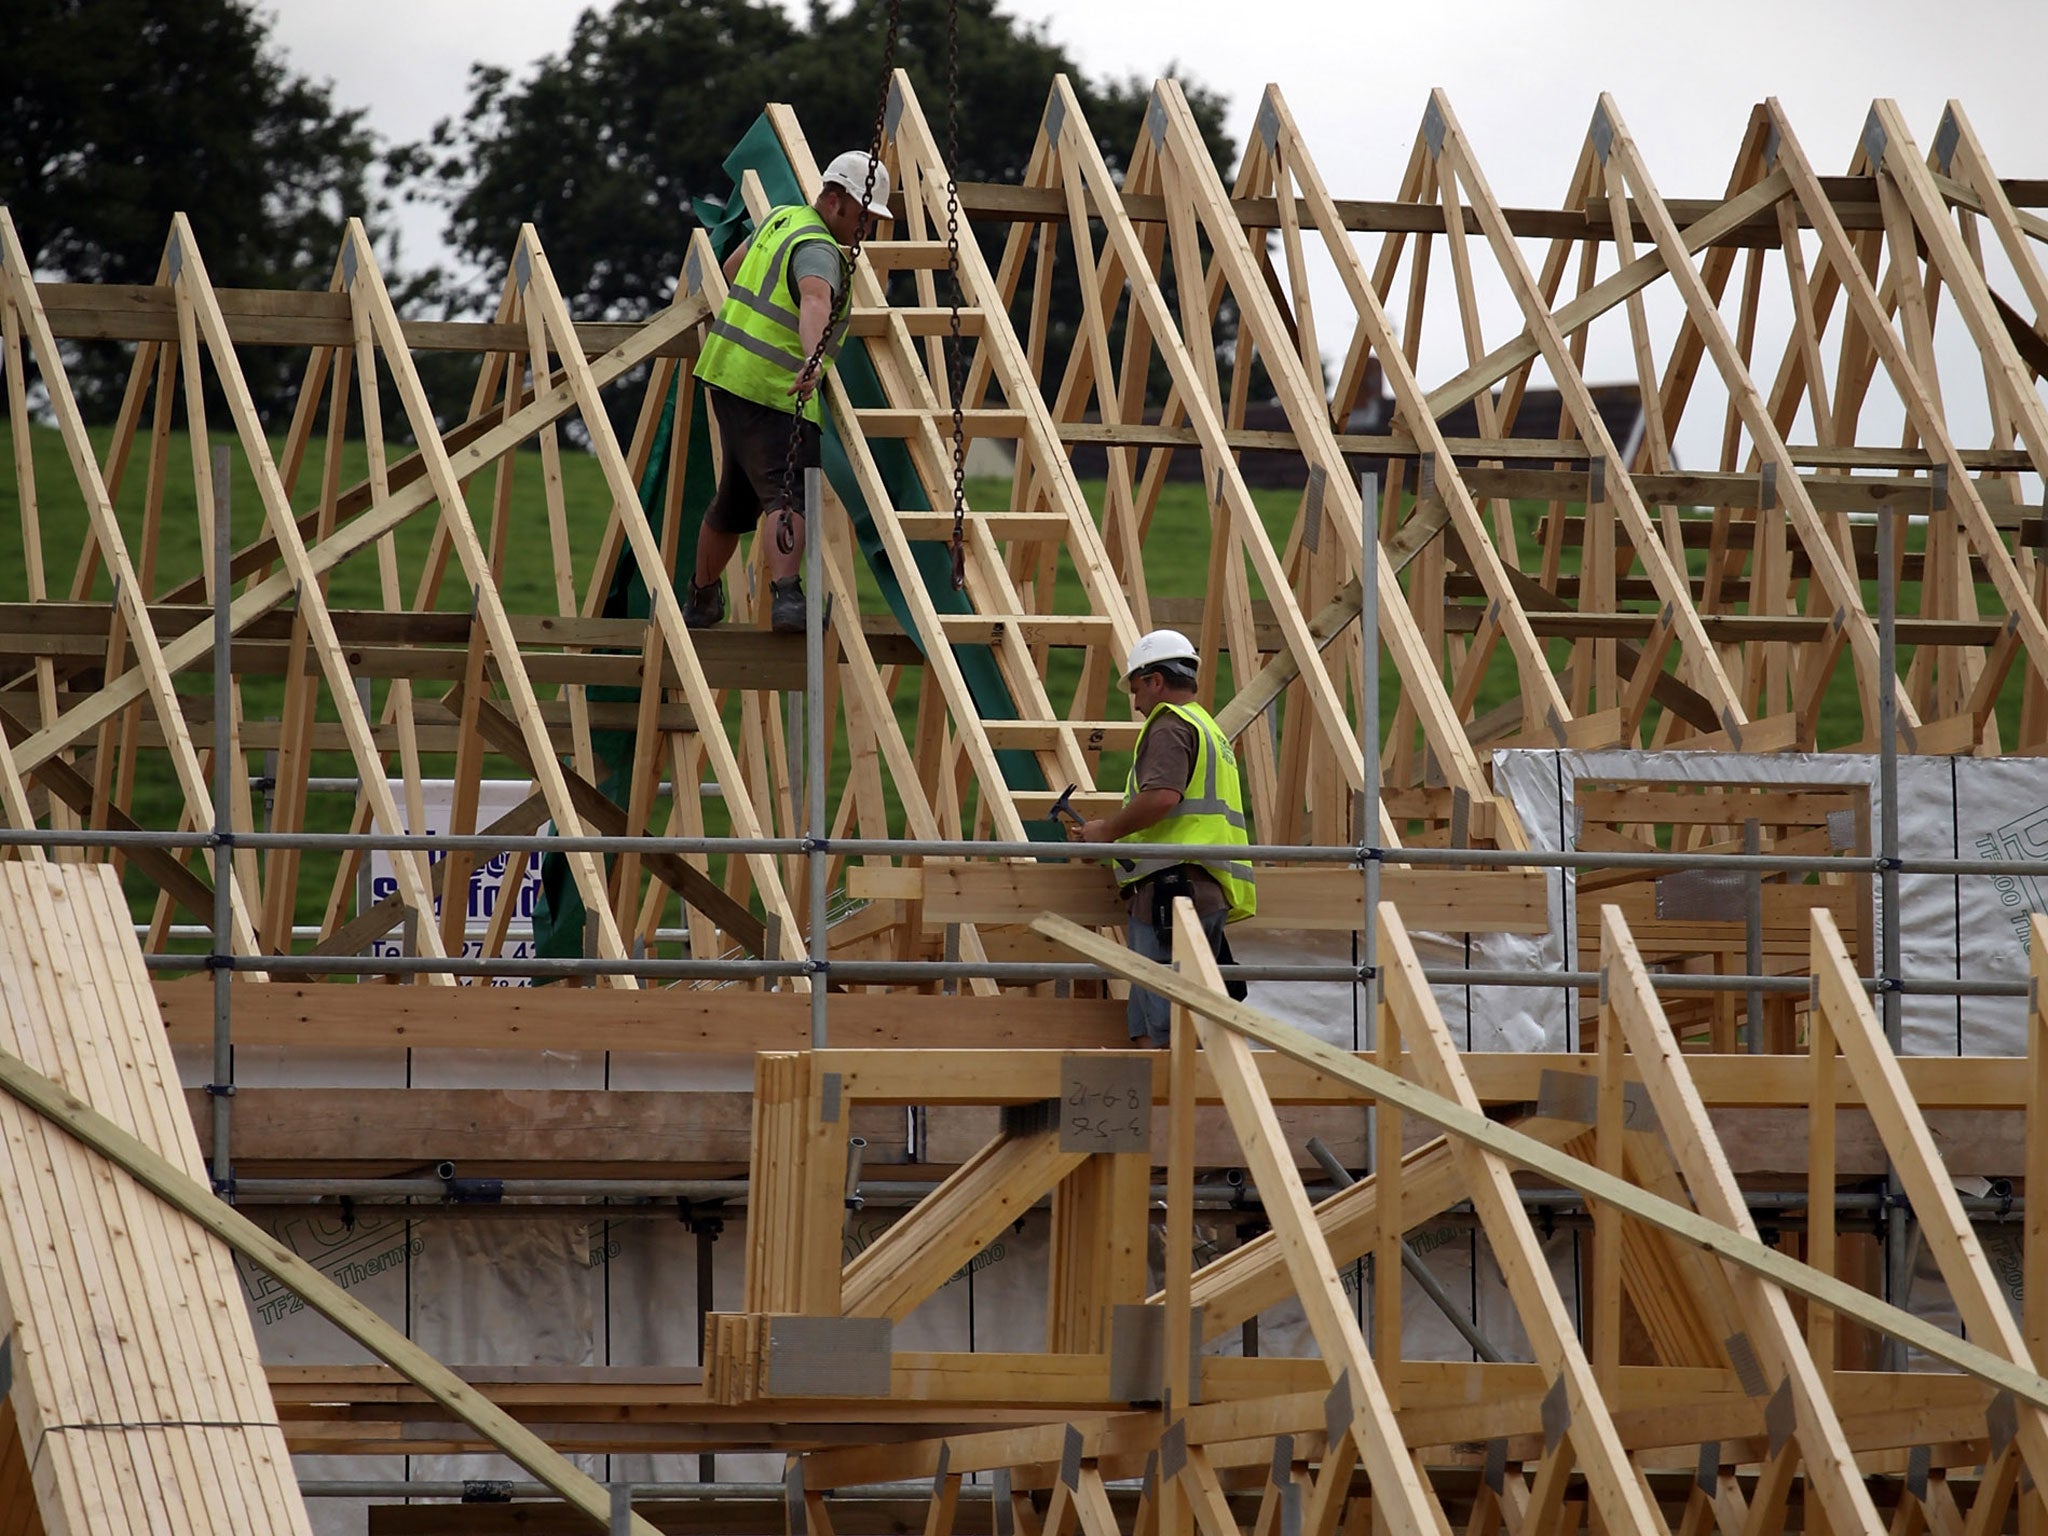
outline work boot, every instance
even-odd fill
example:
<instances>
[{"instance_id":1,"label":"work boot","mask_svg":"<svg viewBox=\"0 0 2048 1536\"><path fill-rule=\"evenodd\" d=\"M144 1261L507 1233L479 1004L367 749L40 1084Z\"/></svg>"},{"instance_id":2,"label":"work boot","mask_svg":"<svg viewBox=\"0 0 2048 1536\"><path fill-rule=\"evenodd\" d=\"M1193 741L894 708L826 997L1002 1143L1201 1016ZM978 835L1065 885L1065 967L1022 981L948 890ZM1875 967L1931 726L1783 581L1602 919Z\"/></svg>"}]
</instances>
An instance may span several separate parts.
<instances>
[{"instance_id":1,"label":"work boot","mask_svg":"<svg viewBox=\"0 0 2048 1536\"><path fill-rule=\"evenodd\" d=\"M804 633L807 626L807 606L800 576L771 580L771 629L778 633Z\"/></svg>"},{"instance_id":2,"label":"work boot","mask_svg":"<svg viewBox=\"0 0 2048 1536\"><path fill-rule=\"evenodd\" d=\"M692 579L684 612L686 626L693 629L713 627L723 620L725 613L725 601L722 580L715 578L709 583L699 587Z\"/></svg>"}]
</instances>

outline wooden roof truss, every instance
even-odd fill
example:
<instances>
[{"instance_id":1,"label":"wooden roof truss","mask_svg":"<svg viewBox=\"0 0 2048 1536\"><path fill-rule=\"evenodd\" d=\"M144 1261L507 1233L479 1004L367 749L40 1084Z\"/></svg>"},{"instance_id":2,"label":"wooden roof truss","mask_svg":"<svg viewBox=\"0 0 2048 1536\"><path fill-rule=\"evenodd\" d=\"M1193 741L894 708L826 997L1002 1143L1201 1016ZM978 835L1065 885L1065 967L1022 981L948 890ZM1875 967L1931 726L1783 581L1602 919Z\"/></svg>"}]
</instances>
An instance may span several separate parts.
<instances>
[{"instance_id":1,"label":"wooden roof truss","mask_svg":"<svg viewBox=\"0 0 2048 1536\"><path fill-rule=\"evenodd\" d=\"M1135 738L1109 686L1143 628L1182 623L1208 660L1203 682L1240 749L1259 837L1333 844L1358 835L1362 463L1381 463L1374 612L1399 691L1382 737L1379 839L1523 844L1516 813L1493 792L1482 753L1501 743L1775 749L1876 743L1879 696L1893 692L1903 751L2036 751L2048 729L2041 514L2024 499L2048 452L2039 187L2001 181L1959 106L1949 107L1924 154L1891 103L1876 103L1844 177L1821 177L1775 102L1751 114L1719 199L1666 201L1612 99L1601 99L1558 211L1503 208L1446 97L1432 94L1391 202L1338 202L1279 89L1268 90L1234 174L1218 176L1180 87L1161 81L1121 180L1110 173L1071 86L1055 80L1018 189L962 189L968 211L1007 210L1000 253L961 226L961 403L966 431L1016 446L1007 506L967 508L962 600L906 582L911 648L858 612L858 557L837 514L826 519L836 658L824 703L851 747L830 832L1019 839L1068 782L1085 814L1115 803L1103 761ZM302 829L316 754L340 751L362 785L352 827L388 832L417 819L423 778L455 779L454 830L474 830L486 759L532 781L502 830L702 832L703 800L659 785L714 783L733 832L798 834L789 654L737 633L687 635L666 569L687 455L677 452L654 519L635 495L669 394L723 288L707 245L694 245L672 304L639 327L573 322L532 229L515 241L497 314L478 326L407 321L393 309L364 230L351 226L325 295L218 291L181 220L154 286L116 292L32 282L10 224L0 300L29 602L6 618L0 811L14 824L137 828L138 784L173 782L182 827L212 827L211 713L228 711L232 752L276 752L267 828ZM863 255L853 310L884 399L830 401L889 565L903 572L950 535L952 471L944 164L907 79L895 81L885 147L905 216ZM695 954L802 950L804 860L574 856L594 954L620 958L680 904ZM469 861L398 857L396 894L355 914L356 858L343 858L324 894L318 946L342 954L402 925L424 956L455 946L461 917L409 922ZM209 664L214 445L228 440L250 468L262 531L230 556L233 687L215 702L177 679ZM287 948L305 859L242 847L229 861L237 949ZM1208 528L1203 598L1159 593L1160 498L1176 453L1199 456ZM521 613L503 584L516 446L538 444L550 575L541 612ZM612 505L595 566L580 592L560 478L560 422L580 418ZM89 531L65 549L25 453L32 361L66 445ZM95 449L57 349L75 336L137 344L111 440ZM275 453L253 411L238 348L307 347L303 387ZM155 946L175 920L211 923L210 855L124 851L156 883ZM1585 366L1592 326L1625 327L1643 424L1633 443L1609 430ZM1898 538L1900 676L1882 678L1872 590L1879 505L1917 517ZM458 426L438 428L414 353L451 345L476 353L479 373ZM162 526L174 423L190 431L200 568L174 570L185 531ZM1298 454L1305 488L1269 533L1248 455ZM600 617L617 560L653 571L648 624ZM599 391L644 365L650 370L629 442L595 421ZM1085 295L1074 344L1054 372L1047 338L1063 269ZM591 737L630 729L637 772L614 802ZM328 592L351 556L377 568L375 609L337 609ZM903 443L925 505L898 507L871 444ZM921 924L868 918L843 941L922 954ZM1081 443L1106 449L1103 509L1090 510L1067 454ZM1688 409L1717 428L1712 469L1673 461ZM271 668L288 678L278 721L247 718L247 678ZM1423 376L1424 336L1451 325L1464 366L1449 380ZM792 112L770 118L801 186L817 167ZM1394 401L1387 431L1348 430L1373 376ZM962 647L985 647L1008 705L978 696ZM1248 427L1255 370L1271 386L1285 429ZM1546 374L1561 414L1535 438L1519 424ZM397 455L377 428L391 397L421 449ZM1520 327L1489 337L1481 294L1506 291ZM665 686L622 704L588 694L659 670ZM340 441L367 435L368 478L343 485ZM1990 439L1964 447L1951 424L1982 398ZM233 774L230 825L253 829L258 805ZM1858 741L1820 740L1853 692ZM1341 301L1310 303L1315 263L1334 267ZM1941 376L1953 331L1982 368ZM928 677L913 728L898 725L895 699ZM416 563L399 533L416 518L434 529ZM1226 312L1238 328L1227 366L1215 343ZM691 394L668 425L687 443Z\"/></svg>"},{"instance_id":2,"label":"wooden roof truss","mask_svg":"<svg viewBox=\"0 0 2048 1536\"><path fill-rule=\"evenodd\" d=\"M1036 1119L1027 1096L1082 1069L1013 1055L1000 1065L949 1055L944 1100L1007 1103L1003 1133L842 1268L843 1105L913 1093L921 1068L901 1053L833 1052L762 1057L755 1181L769 1235L751 1241L745 1312L717 1316L707 1340L710 1398L769 1414L782 1401L777 1314L807 1313L828 1329L907 1317L1025 1205L1050 1193L1054 1207L1046 1356L977 1355L971 1399L987 1406L1044 1402L1042 1421L902 1443L822 1446L801 1456L801 1496L818 1519L824 1492L931 1477L931 1524L948 1531L962 1514L962 1479L991 1474L999 1530L1238 1534L1258 1490L1252 1529L1416 1531L1574 1531L1589 1514L1605 1529L1781 1531L1796 1508L1835 1531L2004 1530L2015 1504L2038 1512L2048 1384L2038 1373L2039 1309L2013 1316L1832 920L1815 913L1811 947L1812 1194L1803 1261L1761 1237L1623 917L1603 915L1601 1031L1590 1077L1518 1120L1488 1119L1392 903L1379 911L1387 981L1376 1050L1353 1057L1228 998L1187 910L1178 937L1195 962L1174 972L1051 914L1035 926L1074 951L1168 994L1178 1007L1174 1050L1143 1059L1165 1121L1165 1288L1147 1295L1142 1237L1151 1151L1085 1152L1068 1109ZM1961 1338L1894 1307L1837 1274L1833 1106L1868 1109L1966 1326ZM1456 1201L1469 1201L1505 1283L1530 1363L1434 1364L1404 1355L1401 1237ZM1337 1085L1376 1107L1377 1174L1312 1204L1275 1102ZM1272 1230L1200 1268L1191 1260L1198 1107L1219 1102ZM1523 1170L1588 1197L1596 1216L1584 1301L1575 1316L1513 1179ZM1239 1360L1190 1350L1289 1295L1301 1305L1318 1357ZM1847 1373L1837 1360L1843 1324L1901 1339L1955 1374ZM1111 1413L1084 1406L1125 1368L1129 1329L1151 1337L1149 1385L1106 1388L1138 1401ZM948 1356L896 1353L891 1390L950 1393ZM1371 1323L1364 1324L1336 1277L1371 1255ZM1111 1510L1109 1483L1143 1476L1136 1514ZM1412 1114L1443 1135L1402 1155L1401 1122ZM2044 1019L2035 1009L2030 1051L2040 1057ZM2030 1121L2029 1166L2048 1141Z\"/></svg>"}]
</instances>

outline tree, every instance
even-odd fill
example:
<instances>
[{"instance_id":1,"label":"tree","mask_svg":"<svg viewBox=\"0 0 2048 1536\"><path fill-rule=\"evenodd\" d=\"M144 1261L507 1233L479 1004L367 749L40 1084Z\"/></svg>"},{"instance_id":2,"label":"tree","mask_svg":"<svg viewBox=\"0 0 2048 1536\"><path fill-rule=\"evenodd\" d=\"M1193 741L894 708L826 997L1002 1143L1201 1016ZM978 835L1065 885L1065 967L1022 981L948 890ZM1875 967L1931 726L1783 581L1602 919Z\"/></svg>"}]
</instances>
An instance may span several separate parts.
<instances>
[{"instance_id":1,"label":"tree","mask_svg":"<svg viewBox=\"0 0 2048 1536\"><path fill-rule=\"evenodd\" d=\"M247 0L6 0L0 14L0 188L38 274L68 281L147 284L155 281L174 211L186 212L212 281L219 286L325 287L350 214L374 215L382 205L374 184L378 147L358 110L337 110L328 88L292 73L270 46L268 23ZM66 363L73 385L88 409L106 409L127 379L124 348L84 345ZM298 358L279 350L243 354L258 407L268 414L296 391Z\"/></svg>"},{"instance_id":2,"label":"tree","mask_svg":"<svg viewBox=\"0 0 2048 1536\"><path fill-rule=\"evenodd\" d=\"M406 195L437 199L449 209L449 243L479 271L467 294L472 308L494 302L518 225L533 221L546 243L551 267L576 313L594 318L634 318L666 300L692 231L691 198L730 194L721 162L769 101L790 101L820 157L872 141L888 7L866 0L837 15L817 0L800 19L759 0L621 0L609 12L584 11L566 48L516 80L502 68L476 66L466 112L438 124L430 140L395 153L394 171L408 180ZM1120 170L1142 127L1151 87L1138 79L1090 83L1047 31L998 13L993 0L959 0L960 145L954 172L963 180L1020 182L1054 74L1068 73L1112 170ZM907 71L943 148L946 126L946 0L903 0L895 61ZM1195 85L1188 96L1218 167L1230 165L1235 148L1221 129L1226 100ZM1050 357L1061 358L1080 296L1067 283L1056 297L1067 325L1055 325ZM979 231L986 249L999 248L1001 225Z\"/></svg>"}]
</instances>

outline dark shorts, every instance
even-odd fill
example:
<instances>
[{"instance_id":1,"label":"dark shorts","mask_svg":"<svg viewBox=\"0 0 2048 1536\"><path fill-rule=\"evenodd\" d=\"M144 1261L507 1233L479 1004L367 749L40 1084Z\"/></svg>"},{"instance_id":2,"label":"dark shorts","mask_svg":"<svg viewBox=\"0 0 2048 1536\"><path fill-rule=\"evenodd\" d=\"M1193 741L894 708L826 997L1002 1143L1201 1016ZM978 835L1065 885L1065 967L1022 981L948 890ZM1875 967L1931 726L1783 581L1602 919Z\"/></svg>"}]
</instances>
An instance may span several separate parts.
<instances>
[{"instance_id":1,"label":"dark shorts","mask_svg":"<svg viewBox=\"0 0 2048 1536\"><path fill-rule=\"evenodd\" d=\"M773 409L707 384L706 393L721 437L724 463L716 491L704 518L708 527L734 536L752 531L764 510L779 508L783 501L782 487L793 422L799 431L797 472L820 465L820 428L815 424L794 414ZM792 493L801 498L800 478Z\"/></svg>"}]
</instances>

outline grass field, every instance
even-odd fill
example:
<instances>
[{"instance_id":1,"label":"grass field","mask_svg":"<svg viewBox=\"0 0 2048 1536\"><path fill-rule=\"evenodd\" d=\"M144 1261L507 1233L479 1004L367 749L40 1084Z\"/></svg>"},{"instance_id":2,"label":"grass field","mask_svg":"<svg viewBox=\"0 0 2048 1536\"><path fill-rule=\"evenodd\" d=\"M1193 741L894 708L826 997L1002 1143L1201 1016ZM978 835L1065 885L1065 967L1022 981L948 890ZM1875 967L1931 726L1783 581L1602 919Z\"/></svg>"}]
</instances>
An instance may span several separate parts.
<instances>
[{"instance_id":1,"label":"grass field","mask_svg":"<svg viewBox=\"0 0 2048 1536\"><path fill-rule=\"evenodd\" d=\"M554 612L553 576L538 453L516 456L510 500L506 566L499 584L511 612ZM1171 483L1164 492L1145 551L1149 589L1160 597L1200 597L1207 583L1208 513L1200 485ZM87 524L64 445L55 430L36 428L30 432L48 589L57 598L68 596ZM201 571L200 539L187 442L179 432L170 439L170 467L152 590L160 595ZM610 505L595 459L569 452L562 463L570 540L579 595L587 584ZM29 593L16 480L6 475L0 488L0 601L22 602ZM181 803L164 757L153 755L138 783L134 814L145 826L174 827ZM1849 744L1861 735L1852 674L1846 662L1838 671L1820 723L1823 748ZM381 606L375 559L366 552L335 569L328 602L337 609ZM402 525L397 536L403 590L410 605L431 534L431 512ZM231 494L237 545L255 533L261 514L252 479L237 452ZM116 507L132 553L141 549L143 468L141 443ZM308 856L300 885L299 921L317 921L334 868L333 858ZM243 710L252 719L276 718L284 695L282 679L251 678L244 688ZM1299 498L1294 492L1260 492L1256 500L1277 548L1283 544ZM345 795L315 795L307 819L312 830L345 830L351 806ZM1481 710L1514 694L1513 670L1503 645L1493 661L1479 704ZM1058 704L1070 698L1078 668L1073 653L1055 652L1048 686ZM294 502L303 511L314 499L324 443L314 441ZM437 599L443 611L467 611L471 595L459 571L453 568ZM1007 480L969 482L970 505L1001 506L1009 500ZM470 488L471 511L481 529L490 517L494 477L485 473ZM367 474L362 444L352 441L344 446L341 484L354 485ZM321 754L313 768L315 775L351 776L355 769L346 754ZM1525 549L1544 507L1531 503L1515 509ZM1400 688L1389 665L1382 680L1382 719L1390 721ZM899 712L907 734L914 725L917 689L899 687ZM2009 733L2016 724L2018 689L2015 682L2001 708L2001 724ZM1063 554L1062 607L1076 607L1077 590ZM879 612L885 605L864 572L863 609ZM210 675L181 679L181 690L203 694L212 689ZM1104 760L1101 783L1121 784L1124 763ZM155 893L130 872L130 893L144 906ZM452 759L429 759L424 766L430 777L452 772ZM705 803L710 831L725 830L716 801ZM1910 585L1901 594L1901 611L1915 611L1919 595ZM1563 642L1550 643L1552 666L1562 666L1569 652ZM112 591L103 571L91 595L105 601ZM512 764L498 759L485 772L511 778ZM843 741L835 749L835 785L846 764ZM1084 487L1099 511L1102 484ZM332 702L322 698L321 719L334 719ZM1219 678L1219 698L1228 697L1228 675ZM381 706L385 686L379 683L373 701ZM1986 592L1987 611L1997 611L1996 599Z\"/></svg>"}]
</instances>

